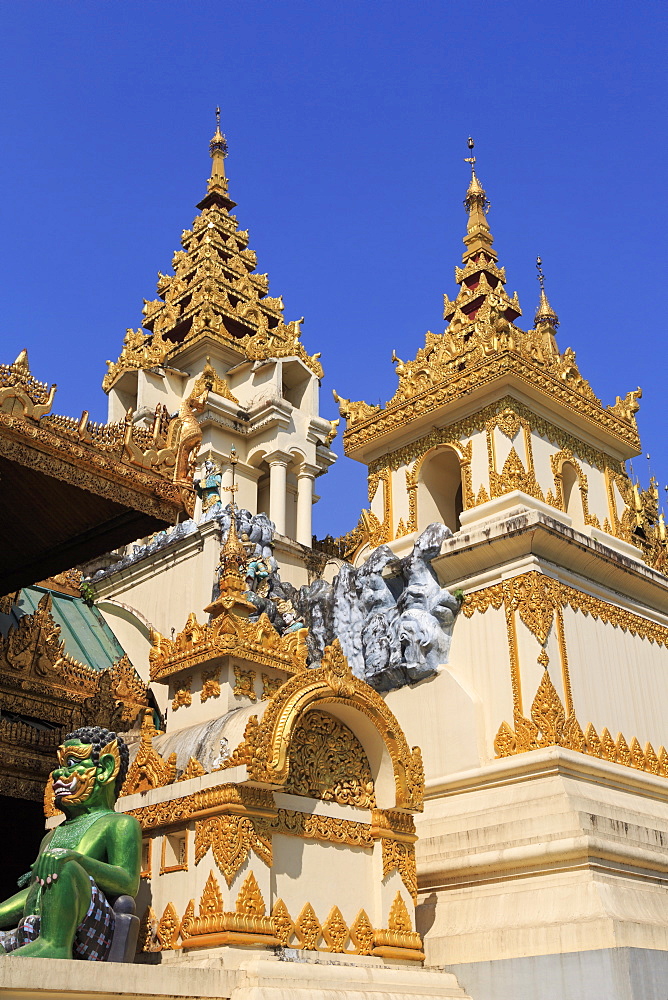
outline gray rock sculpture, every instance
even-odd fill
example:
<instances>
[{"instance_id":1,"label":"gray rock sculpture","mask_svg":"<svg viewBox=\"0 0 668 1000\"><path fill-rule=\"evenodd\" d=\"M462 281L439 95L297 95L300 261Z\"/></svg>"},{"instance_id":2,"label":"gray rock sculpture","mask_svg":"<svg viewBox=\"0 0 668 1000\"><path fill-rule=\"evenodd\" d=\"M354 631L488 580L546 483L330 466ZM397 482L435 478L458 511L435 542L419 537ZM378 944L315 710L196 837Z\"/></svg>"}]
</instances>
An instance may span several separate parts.
<instances>
[{"instance_id":1,"label":"gray rock sculpture","mask_svg":"<svg viewBox=\"0 0 668 1000\"><path fill-rule=\"evenodd\" d=\"M440 551L443 541L452 534L444 524L433 523L418 538L410 555L400 560L387 545L379 546L359 569L345 563L331 585L321 580L301 589L297 604L309 628L308 644L312 662L319 662L325 647L338 637L353 673L382 692L418 682L434 674L439 665L447 662L453 626L460 604L439 582L430 563Z\"/></svg>"}]
</instances>

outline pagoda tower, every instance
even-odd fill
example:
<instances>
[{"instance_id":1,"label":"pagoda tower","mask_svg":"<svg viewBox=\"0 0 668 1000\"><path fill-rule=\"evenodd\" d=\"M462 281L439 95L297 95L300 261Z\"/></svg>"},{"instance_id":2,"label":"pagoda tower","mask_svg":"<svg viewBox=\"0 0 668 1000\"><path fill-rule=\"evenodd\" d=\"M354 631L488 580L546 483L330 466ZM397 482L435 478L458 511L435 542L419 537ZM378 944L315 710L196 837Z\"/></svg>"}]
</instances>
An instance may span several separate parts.
<instances>
[{"instance_id":1,"label":"pagoda tower","mask_svg":"<svg viewBox=\"0 0 668 1000\"><path fill-rule=\"evenodd\" d=\"M301 342L300 320L284 323L282 298L268 296L268 275L256 273L257 255L248 247L249 233L239 228L225 173L227 142L220 129L220 112L217 108L217 128L210 142L211 174L193 226L181 234L181 248L172 259L174 274L159 274L157 299L144 302L142 328L128 330L119 359L109 365L102 384L109 397L109 421L119 421L131 412L133 421L150 425L157 406L174 412L191 395L209 389L205 409L197 418L203 433L200 453L222 468L232 447L237 451L237 504L253 513L264 510L275 524L277 533L310 548L314 479L327 470L336 457L328 448L334 435L330 422L319 417L319 382L324 373L318 355L309 356ZM223 483L231 474L225 469Z\"/></svg>"},{"instance_id":2,"label":"pagoda tower","mask_svg":"<svg viewBox=\"0 0 668 1000\"><path fill-rule=\"evenodd\" d=\"M458 295L444 300L445 332L430 333L412 361L394 357L399 387L384 407L337 397L345 421L344 452L368 467L369 504L355 529L339 541L339 551L358 566L383 542L403 557L428 524L442 521L452 530L432 564L441 585L462 598L447 660L431 678L385 695L409 739L422 746L426 777L425 813L416 821L418 878L427 965L451 969L473 996L493 1000L517 995L535 998L656 995L622 989L619 969L642 961L647 983L660 981L668 956L665 848L668 829L668 586L665 533L655 480L646 491L630 479L624 463L642 451L636 422L639 388L605 406L579 370L574 351L557 346L558 317L548 300L539 258L539 305L530 330L521 329L518 295L509 296L487 220L487 197L470 154L471 176L464 203L468 218L462 266L455 269Z\"/></svg>"}]
</instances>

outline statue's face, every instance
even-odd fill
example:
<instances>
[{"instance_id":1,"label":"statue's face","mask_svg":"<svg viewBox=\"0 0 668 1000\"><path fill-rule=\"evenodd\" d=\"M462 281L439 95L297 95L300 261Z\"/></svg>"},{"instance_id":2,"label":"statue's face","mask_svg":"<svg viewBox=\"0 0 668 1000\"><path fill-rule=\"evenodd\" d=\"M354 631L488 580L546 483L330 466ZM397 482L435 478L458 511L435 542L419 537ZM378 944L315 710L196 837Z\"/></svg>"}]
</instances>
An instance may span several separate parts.
<instances>
[{"instance_id":1,"label":"statue's face","mask_svg":"<svg viewBox=\"0 0 668 1000\"><path fill-rule=\"evenodd\" d=\"M82 804L90 798L95 788L97 777L97 767L92 758L92 745L84 744L77 740L71 740L60 746L57 752L60 766L52 772L53 787L57 806L61 807Z\"/></svg>"},{"instance_id":2,"label":"statue's face","mask_svg":"<svg viewBox=\"0 0 668 1000\"><path fill-rule=\"evenodd\" d=\"M97 766L92 757L93 747L77 739L68 740L59 747L57 753L60 766L51 773L56 806L67 811L77 808L85 804L89 806L104 804L106 795L105 786L112 786L120 766L120 756L116 739L101 749Z\"/></svg>"}]
</instances>

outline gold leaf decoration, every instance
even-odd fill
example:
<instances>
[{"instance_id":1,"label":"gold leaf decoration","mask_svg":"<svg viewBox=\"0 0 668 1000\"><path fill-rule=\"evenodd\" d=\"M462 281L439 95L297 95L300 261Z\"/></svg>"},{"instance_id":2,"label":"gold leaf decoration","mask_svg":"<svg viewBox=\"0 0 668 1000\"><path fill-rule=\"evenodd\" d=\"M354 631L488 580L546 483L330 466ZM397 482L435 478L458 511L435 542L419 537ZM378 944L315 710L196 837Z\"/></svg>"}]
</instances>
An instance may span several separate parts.
<instances>
[{"instance_id":1,"label":"gold leaf decoration","mask_svg":"<svg viewBox=\"0 0 668 1000\"><path fill-rule=\"evenodd\" d=\"M333 906L322 928L322 934L329 949L334 952L344 952L346 942L349 936L349 930L338 907Z\"/></svg>"},{"instance_id":2,"label":"gold leaf decoration","mask_svg":"<svg viewBox=\"0 0 668 1000\"><path fill-rule=\"evenodd\" d=\"M397 893L390 909L388 921L388 930L395 931L401 933L412 932L412 927L411 920L406 906L400 892Z\"/></svg>"},{"instance_id":3,"label":"gold leaf decoration","mask_svg":"<svg viewBox=\"0 0 668 1000\"><path fill-rule=\"evenodd\" d=\"M256 879L254 874L251 871L241 886L236 902L236 913L252 916L261 917L265 916L265 904Z\"/></svg>"},{"instance_id":4,"label":"gold leaf decoration","mask_svg":"<svg viewBox=\"0 0 668 1000\"><path fill-rule=\"evenodd\" d=\"M184 770L177 780L178 781L184 781L195 777L199 777L207 773L204 767L196 758L190 757Z\"/></svg>"},{"instance_id":5,"label":"gold leaf decoration","mask_svg":"<svg viewBox=\"0 0 668 1000\"><path fill-rule=\"evenodd\" d=\"M166 786L174 781L176 774L176 753L172 753L165 761L152 745L153 739L157 733L153 721L153 714L152 709L147 709L144 715L140 745L136 755L129 769L121 791L121 796L129 795L155 788Z\"/></svg>"},{"instance_id":6,"label":"gold leaf decoration","mask_svg":"<svg viewBox=\"0 0 668 1000\"><path fill-rule=\"evenodd\" d=\"M306 950L317 950L318 942L322 932L322 929L311 903L306 903L300 913L295 925L295 932L299 940L301 947Z\"/></svg>"},{"instance_id":7,"label":"gold leaf decoration","mask_svg":"<svg viewBox=\"0 0 668 1000\"><path fill-rule=\"evenodd\" d=\"M293 733L290 748L290 772L285 792L371 809L375 803L372 773L363 748L351 730L337 719L320 711L312 710L303 716Z\"/></svg>"},{"instance_id":8,"label":"gold leaf decoration","mask_svg":"<svg viewBox=\"0 0 668 1000\"><path fill-rule=\"evenodd\" d=\"M176 912L174 905L170 902L165 909L157 928L157 936L162 950L170 950L174 948L177 943L180 925L180 921Z\"/></svg>"},{"instance_id":9,"label":"gold leaf decoration","mask_svg":"<svg viewBox=\"0 0 668 1000\"><path fill-rule=\"evenodd\" d=\"M396 870L410 894L413 901L417 902L418 886L414 844L386 838L382 839L383 876L386 877Z\"/></svg>"},{"instance_id":10,"label":"gold leaf decoration","mask_svg":"<svg viewBox=\"0 0 668 1000\"><path fill-rule=\"evenodd\" d=\"M233 691L235 696L240 697L246 697L255 703L257 696L254 688L255 680L255 671L251 670L245 670L235 665L234 671L236 682Z\"/></svg>"},{"instance_id":11,"label":"gold leaf decoration","mask_svg":"<svg viewBox=\"0 0 668 1000\"><path fill-rule=\"evenodd\" d=\"M368 916L363 908L361 909L350 928L350 937L355 946L357 953L361 955L368 955L372 952L374 940L374 931Z\"/></svg>"},{"instance_id":12,"label":"gold leaf decoration","mask_svg":"<svg viewBox=\"0 0 668 1000\"><path fill-rule=\"evenodd\" d=\"M282 899L278 899L273 908L271 918L276 936L283 947L288 947L295 932L295 926L292 920L285 904Z\"/></svg>"}]
</instances>

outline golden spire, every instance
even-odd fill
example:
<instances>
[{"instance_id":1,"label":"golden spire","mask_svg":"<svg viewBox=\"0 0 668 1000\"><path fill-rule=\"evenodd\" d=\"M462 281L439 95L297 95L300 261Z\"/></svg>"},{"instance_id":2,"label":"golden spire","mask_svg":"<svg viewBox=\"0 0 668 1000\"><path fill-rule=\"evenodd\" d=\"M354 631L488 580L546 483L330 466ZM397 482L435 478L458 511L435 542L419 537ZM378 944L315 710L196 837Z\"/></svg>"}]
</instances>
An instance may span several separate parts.
<instances>
[{"instance_id":1,"label":"golden spire","mask_svg":"<svg viewBox=\"0 0 668 1000\"><path fill-rule=\"evenodd\" d=\"M463 241L467 248L462 259L466 263L469 259L474 258L482 251L491 259L497 261L497 256L492 248L493 238L488 225L486 216L490 206L484 190L475 172L476 157L473 155L474 141L470 136L467 143L471 155L464 160L471 165L471 178L464 202L464 206L468 214L467 233Z\"/></svg>"},{"instance_id":2,"label":"golden spire","mask_svg":"<svg viewBox=\"0 0 668 1000\"><path fill-rule=\"evenodd\" d=\"M544 275L542 269L542 261L540 256L537 256L536 261L537 275L541 290L538 308L534 318L534 323L536 327L541 323L546 323L556 329L560 323L557 315L551 307L546 295L544 285Z\"/></svg>"},{"instance_id":3,"label":"golden spire","mask_svg":"<svg viewBox=\"0 0 668 1000\"><path fill-rule=\"evenodd\" d=\"M247 556L246 551L238 535L236 525L236 507L234 495L238 488L235 483L235 467L239 460L233 446L230 455L230 464L232 468L232 484L223 490L231 493L231 501L228 507L230 511L230 524L226 540L221 549L219 564L220 577L219 582L220 596L204 609L215 618L226 611L230 611L245 618L257 610L254 604L246 599L245 594L247 589L246 580Z\"/></svg>"},{"instance_id":4,"label":"golden spire","mask_svg":"<svg viewBox=\"0 0 668 1000\"><path fill-rule=\"evenodd\" d=\"M228 209L235 207L235 203L228 198L228 183L225 172L224 162L228 152L227 140L220 128L220 107L216 107L216 130L209 144L210 154L213 162L210 176L207 185L207 196L196 206L201 209L217 203Z\"/></svg>"}]
</instances>

